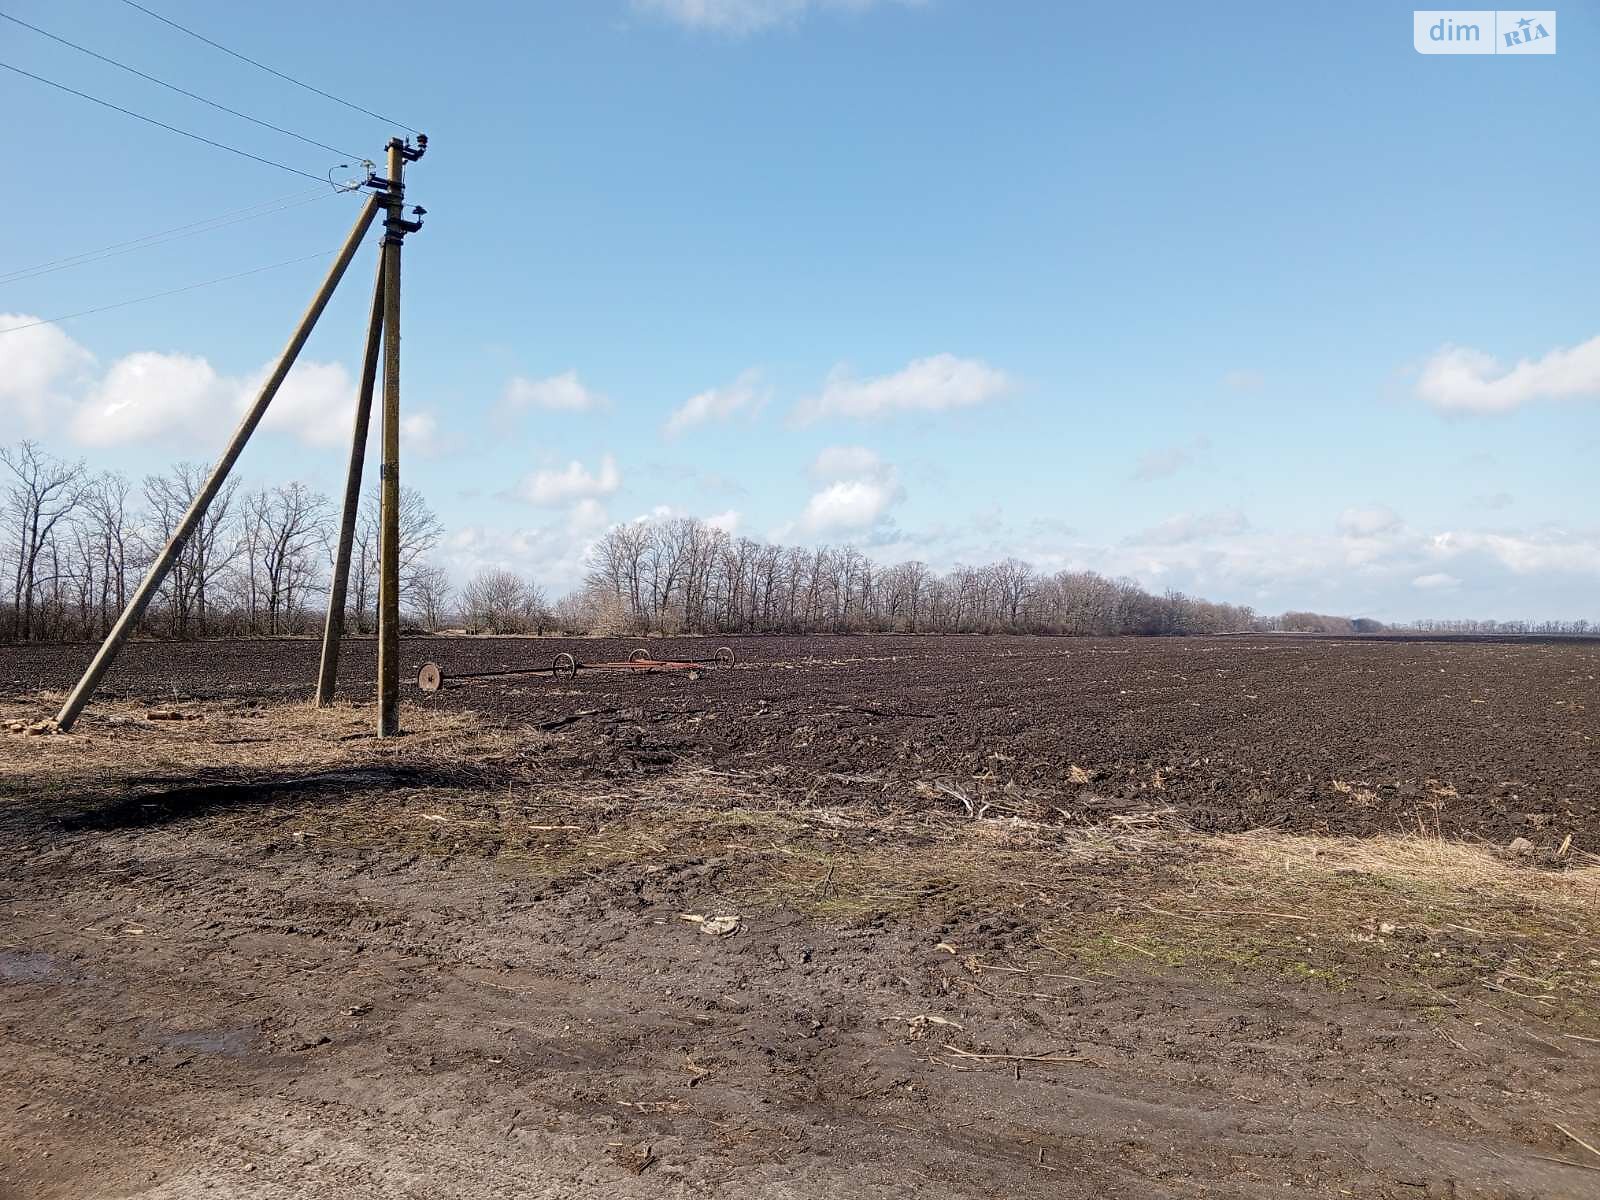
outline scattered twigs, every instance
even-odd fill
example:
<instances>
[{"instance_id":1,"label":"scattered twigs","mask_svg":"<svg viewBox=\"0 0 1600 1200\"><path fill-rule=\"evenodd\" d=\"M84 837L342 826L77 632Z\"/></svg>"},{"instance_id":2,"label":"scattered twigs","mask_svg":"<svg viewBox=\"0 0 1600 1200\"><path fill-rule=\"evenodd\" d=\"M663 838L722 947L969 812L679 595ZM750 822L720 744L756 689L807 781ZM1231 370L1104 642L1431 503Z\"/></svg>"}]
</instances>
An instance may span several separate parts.
<instances>
[{"instance_id":1,"label":"scattered twigs","mask_svg":"<svg viewBox=\"0 0 1600 1200\"><path fill-rule=\"evenodd\" d=\"M1555 1128L1574 1142L1600 1159L1600 1150L1561 1124L1552 1122Z\"/></svg>"},{"instance_id":2,"label":"scattered twigs","mask_svg":"<svg viewBox=\"0 0 1600 1200\"><path fill-rule=\"evenodd\" d=\"M965 1060L986 1061L1033 1062L1060 1064L1088 1062L1093 1061L1081 1056L1052 1053L1029 1055L1023 1055L1003 1053L980 1053L965 1051L951 1044L944 1044L942 1048L958 1058Z\"/></svg>"}]
</instances>

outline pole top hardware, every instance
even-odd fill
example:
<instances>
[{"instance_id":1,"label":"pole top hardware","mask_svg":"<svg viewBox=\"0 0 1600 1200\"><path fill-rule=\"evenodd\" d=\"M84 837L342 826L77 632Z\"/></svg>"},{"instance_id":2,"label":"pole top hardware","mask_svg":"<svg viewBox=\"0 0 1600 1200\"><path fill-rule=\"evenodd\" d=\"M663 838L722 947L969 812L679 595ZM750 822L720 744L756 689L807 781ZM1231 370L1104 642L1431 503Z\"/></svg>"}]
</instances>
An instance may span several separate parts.
<instances>
[{"instance_id":1,"label":"pole top hardware","mask_svg":"<svg viewBox=\"0 0 1600 1200\"><path fill-rule=\"evenodd\" d=\"M397 149L405 161L410 162L416 161L424 155L428 147L428 139L426 134L418 134L416 146L411 145L410 139L392 138L387 145L387 149Z\"/></svg>"}]
</instances>

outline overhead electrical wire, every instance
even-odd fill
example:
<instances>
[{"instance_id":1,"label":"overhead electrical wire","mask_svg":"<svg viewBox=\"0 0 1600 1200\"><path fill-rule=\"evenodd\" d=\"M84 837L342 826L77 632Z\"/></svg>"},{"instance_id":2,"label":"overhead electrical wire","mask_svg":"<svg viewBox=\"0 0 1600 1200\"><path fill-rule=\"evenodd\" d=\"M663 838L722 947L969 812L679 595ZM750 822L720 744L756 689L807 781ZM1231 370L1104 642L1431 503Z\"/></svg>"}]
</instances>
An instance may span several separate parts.
<instances>
[{"instance_id":1,"label":"overhead electrical wire","mask_svg":"<svg viewBox=\"0 0 1600 1200\"><path fill-rule=\"evenodd\" d=\"M205 97L43 29L0 10L0 18L13 23L75 50L179 94L256 125L340 156L365 161L364 156L351 154L296 132L257 118Z\"/></svg>"},{"instance_id":2,"label":"overhead electrical wire","mask_svg":"<svg viewBox=\"0 0 1600 1200\"><path fill-rule=\"evenodd\" d=\"M171 296L276 269L325 257L335 252L330 250L259 267L165 291L80 311L49 319L43 319L16 326L0 329L0 335L12 333L41 326L57 324L70 320Z\"/></svg>"},{"instance_id":3,"label":"overhead electrical wire","mask_svg":"<svg viewBox=\"0 0 1600 1200\"><path fill-rule=\"evenodd\" d=\"M337 193L320 188L310 193L300 192L216 216L111 245L0 274L0 286L22 281L176 241L278 213Z\"/></svg>"},{"instance_id":4,"label":"overhead electrical wire","mask_svg":"<svg viewBox=\"0 0 1600 1200\"><path fill-rule=\"evenodd\" d=\"M326 176L319 176L214 140L123 107L0 60L0 67L149 124L251 160L324 184L328 182Z\"/></svg>"},{"instance_id":5,"label":"overhead electrical wire","mask_svg":"<svg viewBox=\"0 0 1600 1200\"><path fill-rule=\"evenodd\" d=\"M122 0L125 4L166 25L190 36L218 50L268 73L352 110L415 134L421 132L406 124L372 111L275 69L219 43L132 0Z\"/></svg>"}]
</instances>

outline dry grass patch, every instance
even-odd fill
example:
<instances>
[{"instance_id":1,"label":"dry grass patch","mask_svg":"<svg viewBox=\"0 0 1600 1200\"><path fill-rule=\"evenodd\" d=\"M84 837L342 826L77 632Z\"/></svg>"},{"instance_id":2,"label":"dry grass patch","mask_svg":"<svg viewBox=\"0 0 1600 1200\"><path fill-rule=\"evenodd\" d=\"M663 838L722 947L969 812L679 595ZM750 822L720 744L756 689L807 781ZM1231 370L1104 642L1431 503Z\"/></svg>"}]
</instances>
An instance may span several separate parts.
<instances>
[{"instance_id":1,"label":"dry grass patch","mask_svg":"<svg viewBox=\"0 0 1600 1200\"><path fill-rule=\"evenodd\" d=\"M373 706L336 705L322 710L306 704L268 706L250 702L206 702L167 706L114 700L94 705L67 735L0 732L0 793L19 799L45 799L60 794L109 796L137 783L230 781L273 780L330 770L376 766L466 765L492 759L509 745L507 735L463 713L406 707L403 717L405 737L381 741L374 736ZM11 721L35 721L60 698L45 693L29 701L0 701L0 731Z\"/></svg>"},{"instance_id":2,"label":"dry grass patch","mask_svg":"<svg viewBox=\"0 0 1600 1200\"><path fill-rule=\"evenodd\" d=\"M192 706L203 720L150 721L146 705L99 704L70 736L0 735L0 792L15 814L67 800L92 812L134 806L244 847L269 841L331 854L381 852L478 859L513 877L575 883L608 872L643 873L699 861L713 866L716 892L750 913L781 910L848 923L886 915L931 922L1002 916L1025 933L1011 963L1093 977L1149 968L1257 983L1273 980L1346 988L1371 985L1446 1007L1469 995L1566 1024L1593 1024L1600 1009L1600 859L1579 853L1554 865L1421 833L1361 839L1276 834L1200 835L1166 811L1079 828L1006 817L979 819L921 805L810 807L771 790L762 779L695 767L659 774L612 776L569 769L545 758L543 736L485 726L475 716L434 709L406 709L407 736L386 742L373 737L371 707L258 706L234 702ZM244 800L211 803L207 791L243 789ZM14 703L0 705L0 719L27 714ZM162 788L199 793L171 803Z\"/></svg>"}]
</instances>

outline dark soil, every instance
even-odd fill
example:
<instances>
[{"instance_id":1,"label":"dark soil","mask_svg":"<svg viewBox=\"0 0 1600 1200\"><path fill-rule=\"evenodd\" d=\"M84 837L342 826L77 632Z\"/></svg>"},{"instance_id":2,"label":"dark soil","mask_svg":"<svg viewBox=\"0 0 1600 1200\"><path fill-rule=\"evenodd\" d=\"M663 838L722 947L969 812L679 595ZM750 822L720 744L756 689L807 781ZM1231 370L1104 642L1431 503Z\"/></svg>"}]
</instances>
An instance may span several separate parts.
<instances>
[{"instance_id":1,"label":"dark soil","mask_svg":"<svg viewBox=\"0 0 1600 1200\"><path fill-rule=\"evenodd\" d=\"M901 805L940 780L996 810L1071 822L1142 808L1172 807L1199 830L1281 829L1356 835L1414 829L1504 843L1521 835L1543 845L1571 834L1579 848L1600 849L1600 642L1360 641L1297 638L1115 639L827 637L731 640L741 663L691 680L669 675L584 671L573 683L542 676L450 680L471 672L546 666L563 650L589 662L625 659L638 640L408 639L402 645L407 700L465 708L510 725L574 730L554 753L567 771L624 775L695 763L760 775L768 785L817 801ZM167 701L189 697L309 697L318 647L309 640L130 646L106 682L105 693ZM91 647L0 647L0 695L69 687ZM369 699L375 672L373 642L355 640L346 651L346 697ZM649 641L657 657L710 657L718 641ZM443 667L447 687L426 698L410 682L423 660ZM941 790L932 803L960 805L960 799Z\"/></svg>"}]
</instances>

